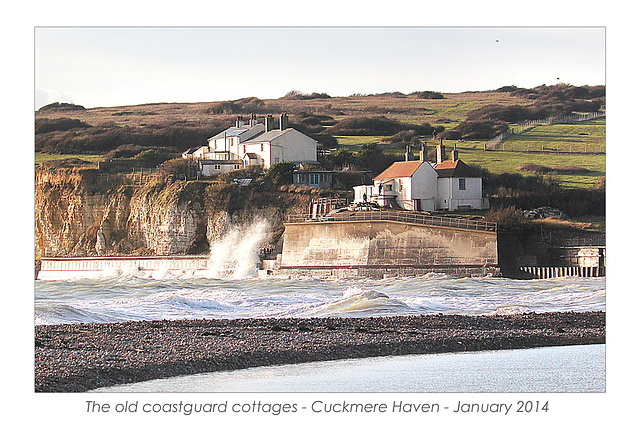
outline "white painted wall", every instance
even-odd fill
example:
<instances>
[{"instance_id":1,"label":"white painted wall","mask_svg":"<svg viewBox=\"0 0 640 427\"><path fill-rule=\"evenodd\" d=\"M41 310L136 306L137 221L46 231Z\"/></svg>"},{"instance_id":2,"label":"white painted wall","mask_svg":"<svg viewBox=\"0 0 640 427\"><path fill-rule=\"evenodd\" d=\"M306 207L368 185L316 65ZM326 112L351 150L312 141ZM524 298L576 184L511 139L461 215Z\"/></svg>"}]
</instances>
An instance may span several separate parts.
<instances>
[{"instance_id":1,"label":"white painted wall","mask_svg":"<svg viewBox=\"0 0 640 427\"><path fill-rule=\"evenodd\" d=\"M222 164L210 165L204 164L206 165L202 165L202 176L211 176L216 175L221 173L230 172L235 170L239 170L243 166L240 164Z\"/></svg>"},{"instance_id":2,"label":"white painted wall","mask_svg":"<svg viewBox=\"0 0 640 427\"><path fill-rule=\"evenodd\" d=\"M287 130L271 141L270 156L268 168L275 163L284 162L304 162L317 161L317 144L315 140L293 129Z\"/></svg>"},{"instance_id":3,"label":"white painted wall","mask_svg":"<svg viewBox=\"0 0 640 427\"><path fill-rule=\"evenodd\" d=\"M437 208L451 211L459 209L459 206L469 206L473 209L483 209L482 177L469 177L461 178L455 177L453 178L438 178L438 195ZM459 179L464 179L466 190L460 190Z\"/></svg>"},{"instance_id":4,"label":"white painted wall","mask_svg":"<svg viewBox=\"0 0 640 427\"><path fill-rule=\"evenodd\" d=\"M429 163L426 162L421 164L411 177L402 177L391 179L387 179L374 181L374 195L378 195L379 185L383 183L383 191L384 195L395 195L397 203L404 209L409 210L415 210L430 211L434 211L436 207L437 177L437 173ZM392 185L391 191L385 186ZM419 204L415 201L420 200Z\"/></svg>"},{"instance_id":5,"label":"white painted wall","mask_svg":"<svg viewBox=\"0 0 640 427\"><path fill-rule=\"evenodd\" d=\"M364 201L363 195L366 194L367 196L367 202L372 202L374 193L374 185L361 185L353 187L354 193L354 202L359 203Z\"/></svg>"}]
</instances>

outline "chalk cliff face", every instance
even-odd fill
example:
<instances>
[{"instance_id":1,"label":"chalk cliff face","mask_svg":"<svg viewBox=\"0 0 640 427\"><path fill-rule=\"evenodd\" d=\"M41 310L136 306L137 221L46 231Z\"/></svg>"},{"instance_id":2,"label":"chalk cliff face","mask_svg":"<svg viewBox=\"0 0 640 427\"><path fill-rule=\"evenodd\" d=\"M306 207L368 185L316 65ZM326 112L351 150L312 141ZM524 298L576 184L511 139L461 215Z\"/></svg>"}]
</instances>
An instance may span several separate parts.
<instances>
[{"instance_id":1,"label":"chalk cliff face","mask_svg":"<svg viewBox=\"0 0 640 427\"><path fill-rule=\"evenodd\" d=\"M141 184L124 175L100 175L90 170L72 171L37 168L35 180L35 256L84 256L138 254L158 255L208 253L210 243L218 239L231 224L248 224L259 217L270 221L271 240L277 240L282 231L282 223L288 214L306 212L312 196L308 194L269 191L232 184L196 182L171 182L160 177Z\"/></svg>"}]
</instances>

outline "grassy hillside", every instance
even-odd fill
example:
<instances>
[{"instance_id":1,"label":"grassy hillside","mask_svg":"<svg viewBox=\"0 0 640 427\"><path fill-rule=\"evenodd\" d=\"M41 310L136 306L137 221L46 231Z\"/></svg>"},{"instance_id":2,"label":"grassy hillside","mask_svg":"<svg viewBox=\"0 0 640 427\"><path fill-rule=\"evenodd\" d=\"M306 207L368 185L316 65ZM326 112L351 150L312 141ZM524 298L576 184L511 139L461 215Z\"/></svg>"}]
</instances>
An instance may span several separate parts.
<instances>
[{"instance_id":1,"label":"grassy hillside","mask_svg":"<svg viewBox=\"0 0 640 427\"><path fill-rule=\"evenodd\" d=\"M504 112L536 114L543 110L562 111L594 106L598 108L604 101L604 87L579 88L559 85L532 89L512 88L494 91L441 94L442 99L424 99L420 95L395 93L341 97L331 97L325 94L304 95L293 91L282 98L269 100L251 98L229 101L193 103L169 103L84 109L55 106L36 111L36 163L70 157L93 161L108 158L132 157L146 150L163 150L164 156L177 156L187 148L205 145L207 138L233 124L236 116L254 113L260 118L266 114L288 113L293 126L317 139L323 148L335 150L342 148L356 153L364 144L376 144L390 161L401 156L408 142L418 146L422 140L434 147L433 133L454 131L474 113L478 121L494 120L493 133L512 118ZM493 174L519 173L525 176L535 175L537 169L531 165L547 168L545 173L552 173L561 185L568 188L588 188L598 183L605 173L605 155L584 153L604 152L605 140L605 118L575 124L539 126L508 139L498 147L499 151L483 151L487 138L465 137L465 141L448 140L444 143L450 148L456 143L465 162L475 164ZM343 126L360 118L368 118L372 124L370 129ZM571 154L535 153L544 150L571 151Z\"/></svg>"}]
</instances>

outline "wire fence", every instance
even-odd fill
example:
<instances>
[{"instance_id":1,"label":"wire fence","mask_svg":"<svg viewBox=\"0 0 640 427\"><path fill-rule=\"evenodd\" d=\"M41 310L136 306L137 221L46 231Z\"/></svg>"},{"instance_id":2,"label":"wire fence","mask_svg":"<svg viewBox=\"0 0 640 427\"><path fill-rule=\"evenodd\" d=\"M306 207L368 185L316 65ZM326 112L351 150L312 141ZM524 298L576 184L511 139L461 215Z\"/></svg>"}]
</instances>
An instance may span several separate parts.
<instances>
[{"instance_id":1,"label":"wire fence","mask_svg":"<svg viewBox=\"0 0 640 427\"><path fill-rule=\"evenodd\" d=\"M585 114L575 114L560 116L554 116L546 119L532 120L521 122L493 138L486 143L484 149L488 151L498 150L500 144L511 135L523 133L537 126L555 124L568 123L572 123L600 118L605 116L606 112L599 111Z\"/></svg>"},{"instance_id":2,"label":"wire fence","mask_svg":"<svg viewBox=\"0 0 640 427\"><path fill-rule=\"evenodd\" d=\"M132 168L131 172L105 173L97 173L97 179L104 181L123 181L130 185L143 185L159 176L160 176L158 168Z\"/></svg>"}]
</instances>

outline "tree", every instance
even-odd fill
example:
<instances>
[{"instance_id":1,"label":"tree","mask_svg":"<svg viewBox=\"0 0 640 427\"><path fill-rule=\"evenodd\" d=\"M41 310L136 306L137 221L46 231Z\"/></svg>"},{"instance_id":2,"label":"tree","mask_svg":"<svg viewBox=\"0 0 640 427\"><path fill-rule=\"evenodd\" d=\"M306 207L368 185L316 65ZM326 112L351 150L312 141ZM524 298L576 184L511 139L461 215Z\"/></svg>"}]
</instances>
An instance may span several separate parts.
<instances>
[{"instance_id":1,"label":"tree","mask_svg":"<svg viewBox=\"0 0 640 427\"><path fill-rule=\"evenodd\" d=\"M175 158L166 161L159 165L158 168L160 173L173 176L173 177L194 175L194 173L189 173L194 171L197 166L197 162L195 159L191 159Z\"/></svg>"},{"instance_id":2,"label":"tree","mask_svg":"<svg viewBox=\"0 0 640 427\"><path fill-rule=\"evenodd\" d=\"M293 180L293 172L295 168L295 164L290 162L281 162L273 165L269 168L265 176L265 183L274 186L278 186L287 184L291 184Z\"/></svg>"}]
</instances>

